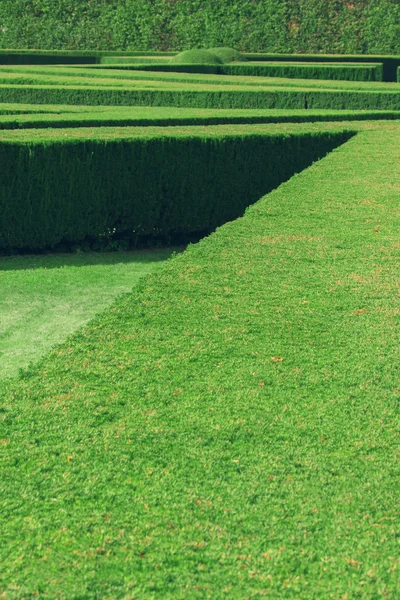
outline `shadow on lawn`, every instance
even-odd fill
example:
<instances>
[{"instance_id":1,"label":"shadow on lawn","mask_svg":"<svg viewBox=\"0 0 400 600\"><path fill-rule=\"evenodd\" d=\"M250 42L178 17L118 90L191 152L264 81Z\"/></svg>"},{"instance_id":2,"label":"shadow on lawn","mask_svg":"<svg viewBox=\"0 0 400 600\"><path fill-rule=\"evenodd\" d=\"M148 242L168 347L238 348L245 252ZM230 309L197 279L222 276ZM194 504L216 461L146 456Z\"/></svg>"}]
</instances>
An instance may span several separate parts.
<instances>
[{"instance_id":1,"label":"shadow on lawn","mask_svg":"<svg viewBox=\"0 0 400 600\"><path fill-rule=\"evenodd\" d=\"M125 263L149 263L165 261L173 255L184 251L185 247L180 246L170 248L144 249L128 251L105 252L92 252L64 253L27 255L0 256L0 271L36 269L51 269L65 267L84 267L98 265L109 265Z\"/></svg>"}]
</instances>

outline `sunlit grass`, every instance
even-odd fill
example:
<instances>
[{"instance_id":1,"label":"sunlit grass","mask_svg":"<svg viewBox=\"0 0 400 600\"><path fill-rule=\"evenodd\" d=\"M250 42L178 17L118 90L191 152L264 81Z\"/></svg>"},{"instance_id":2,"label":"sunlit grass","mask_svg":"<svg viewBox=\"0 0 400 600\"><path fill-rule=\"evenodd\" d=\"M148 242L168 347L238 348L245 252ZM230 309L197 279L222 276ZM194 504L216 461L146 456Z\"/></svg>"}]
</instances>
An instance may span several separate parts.
<instances>
[{"instance_id":1,"label":"sunlit grass","mask_svg":"<svg viewBox=\"0 0 400 600\"><path fill-rule=\"evenodd\" d=\"M57 349L15 384L3 386L2 424L1 579L11 598L38 596L53 598L274 598L308 600L312 598L396 598L399 515L398 418L399 382L399 195L400 129L395 123L364 130L341 147L252 206L246 214L167 263Z\"/></svg>"},{"instance_id":2,"label":"sunlit grass","mask_svg":"<svg viewBox=\"0 0 400 600\"><path fill-rule=\"evenodd\" d=\"M154 271L171 255L171 250L160 250L103 254L99 253L5 257L0 257L0 379L15 376L19 370L49 351L52 346L61 342L70 334L110 304L115 297L132 289L144 275Z\"/></svg>"}]
</instances>

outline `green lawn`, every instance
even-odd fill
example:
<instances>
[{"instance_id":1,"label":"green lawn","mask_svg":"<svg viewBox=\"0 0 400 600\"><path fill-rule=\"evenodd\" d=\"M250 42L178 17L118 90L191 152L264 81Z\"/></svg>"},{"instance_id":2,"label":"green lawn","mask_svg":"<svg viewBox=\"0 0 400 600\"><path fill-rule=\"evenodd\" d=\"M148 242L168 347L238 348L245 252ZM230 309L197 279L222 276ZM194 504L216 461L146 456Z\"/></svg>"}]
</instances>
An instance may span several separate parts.
<instances>
[{"instance_id":1,"label":"green lawn","mask_svg":"<svg viewBox=\"0 0 400 600\"><path fill-rule=\"evenodd\" d=\"M0 379L15 376L20 368L26 368L31 361L36 361L56 344L64 341L66 337L88 321L97 313L107 307L115 297L132 289L142 276L156 270L171 254L170 249L152 251L126 252L103 254L97 253L8 257L0 257Z\"/></svg>"},{"instance_id":2,"label":"green lawn","mask_svg":"<svg viewBox=\"0 0 400 600\"><path fill-rule=\"evenodd\" d=\"M364 125L351 140L256 203L241 217L161 266L158 271L47 356L20 381L2 384L2 440L0 588L7 600L35 597L69 599L187 598L362 599L397 599L399 587L399 488L398 433L400 329L399 311L400 129L394 122Z\"/></svg>"}]
</instances>

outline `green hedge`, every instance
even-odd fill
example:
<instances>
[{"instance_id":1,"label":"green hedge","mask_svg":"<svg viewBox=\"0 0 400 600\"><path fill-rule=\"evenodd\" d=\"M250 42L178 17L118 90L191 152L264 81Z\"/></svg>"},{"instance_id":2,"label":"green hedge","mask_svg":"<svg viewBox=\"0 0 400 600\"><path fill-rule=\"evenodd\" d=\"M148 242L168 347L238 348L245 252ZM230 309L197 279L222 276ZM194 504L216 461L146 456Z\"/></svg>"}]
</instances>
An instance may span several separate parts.
<instances>
[{"instance_id":1,"label":"green hedge","mask_svg":"<svg viewBox=\"0 0 400 600\"><path fill-rule=\"evenodd\" d=\"M193 90L189 88L180 90L168 89L132 89L87 87L34 85L0 85L0 101L5 103L70 104L76 105L165 106L207 108L276 108L299 109L305 108L363 110L400 110L400 93L392 92L356 91L312 89L305 90L293 88L260 89L255 86L253 90L239 89L235 90L225 89Z\"/></svg>"},{"instance_id":2,"label":"green hedge","mask_svg":"<svg viewBox=\"0 0 400 600\"><path fill-rule=\"evenodd\" d=\"M118 65L118 57L101 59L101 63L116 69L121 68L141 71L172 72L202 73L228 75L276 77L291 78L324 79L359 81L383 81L383 63L350 65L342 64L291 64L254 62L236 63L221 65L175 64L159 61L153 62L149 59L142 63L140 58L129 58Z\"/></svg>"},{"instance_id":3,"label":"green hedge","mask_svg":"<svg viewBox=\"0 0 400 600\"><path fill-rule=\"evenodd\" d=\"M153 56L103 56L99 58L99 63L105 65L121 65L119 64L128 65L148 65L146 64L155 65L168 65L170 60L170 54L168 57L162 56L159 57Z\"/></svg>"},{"instance_id":4,"label":"green hedge","mask_svg":"<svg viewBox=\"0 0 400 600\"><path fill-rule=\"evenodd\" d=\"M210 64L217 65L223 64L225 62L220 57L207 50L201 49L194 49L192 50L187 50L177 54L172 57L171 63L175 64L179 64L210 65Z\"/></svg>"},{"instance_id":5,"label":"green hedge","mask_svg":"<svg viewBox=\"0 0 400 600\"><path fill-rule=\"evenodd\" d=\"M314 54L300 54L296 55L292 54L248 53L245 57L250 61L276 61L280 62L284 61L297 62L312 62L335 63L340 62L349 63L381 63L383 66L383 81L396 81L396 75L397 67L400 66L400 56L370 55L344 55L322 54L318 55Z\"/></svg>"},{"instance_id":6,"label":"green hedge","mask_svg":"<svg viewBox=\"0 0 400 600\"><path fill-rule=\"evenodd\" d=\"M151 50L181 50L198 47L230 46L242 51L313 53L328 52L351 54L400 54L400 5L397 0L337 0L330 2L323 0L243 0L236 2L229 0L151 0L93 0L89 3L78 0L2 0L0 4L0 48L51 48L124 50L128 49Z\"/></svg>"},{"instance_id":7,"label":"green hedge","mask_svg":"<svg viewBox=\"0 0 400 600\"><path fill-rule=\"evenodd\" d=\"M256 73L262 75L274 72L272 66L279 70L286 66L289 73L292 69L294 74L289 76L296 76L295 65L273 65L267 69L266 65L254 64L262 62L282 63L291 62L312 63L309 67L310 73L309 77L320 78L321 69L327 69L326 74L330 74L330 65L322 65L314 63L336 63L334 68L339 69L339 63L342 63L343 75L339 77L338 72L331 72L332 76L327 78L359 80L396 81L397 69L400 65L400 56L317 55L313 54L282 54L248 53L244 57L253 64L248 63L224 66L235 66L237 74L251 74ZM102 64L131 66L145 69L166 71L181 70L185 72L208 72L224 74L223 66L213 65L169 64L171 54L155 52L139 52L63 51L17 50L19 51L1 50L0 55L0 65L45 65L64 64L69 65ZM356 63L362 65L362 69L370 69L373 62L376 71L373 80L360 73L355 74L350 70L356 67ZM299 69L307 69L304 65L298 65ZM350 65L345 63L354 63Z\"/></svg>"},{"instance_id":8,"label":"green hedge","mask_svg":"<svg viewBox=\"0 0 400 600\"><path fill-rule=\"evenodd\" d=\"M143 71L163 72L172 73L184 73L219 74L224 74L224 69L225 65L211 64L178 64L166 62L154 62L150 61L146 62L141 62L141 60L137 58L137 62L132 62L129 58L129 61L117 62L101 61L101 67L109 69L118 70Z\"/></svg>"},{"instance_id":9,"label":"green hedge","mask_svg":"<svg viewBox=\"0 0 400 600\"><path fill-rule=\"evenodd\" d=\"M311 123L333 121L400 120L400 111L349 111L343 110L333 111L299 110L244 111L211 109L203 111L210 114L196 114L196 109L180 109L135 107L134 114L128 109L120 114L114 110L107 112L92 112L60 114L30 114L27 110L13 111L0 109L0 130L29 129L57 129L91 127L127 127L138 126L142 127L157 126L194 126L246 124L289 123ZM31 109L30 113L35 111Z\"/></svg>"},{"instance_id":10,"label":"green hedge","mask_svg":"<svg viewBox=\"0 0 400 600\"><path fill-rule=\"evenodd\" d=\"M5 65L32 65L63 64L97 64L100 59L96 56L72 54L68 55L52 53L42 53L28 52L24 53L20 52L10 53L12 52L6 53L0 52L0 64Z\"/></svg>"},{"instance_id":11,"label":"green hedge","mask_svg":"<svg viewBox=\"0 0 400 600\"><path fill-rule=\"evenodd\" d=\"M162 135L128 139L101 139L101 133L95 139L77 140L64 138L20 143L0 143L0 247L4 250L17 249L40 249L51 247L62 241L73 242L117 232L129 232L133 235L186 233L210 230L241 215L245 208L295 173L301 170L350 137L350 132L299 133L290 135L253 133L246 135L226 135L215 131L209 134L176 137Z\"/></svg>"},{"instance_id":12,"label":"green hedge","mask_svg":"<svg viewBox=\"0 0 400 600\"><path fill-rule=\"evenodd\" d=\"M263 63L253 64L249 62L225 65L220 70L227 75L260 76L292 78L361 81L383 81L383 67L382 63L360 65L328 64L293 64Z\"/></svg>"}]
</instances>

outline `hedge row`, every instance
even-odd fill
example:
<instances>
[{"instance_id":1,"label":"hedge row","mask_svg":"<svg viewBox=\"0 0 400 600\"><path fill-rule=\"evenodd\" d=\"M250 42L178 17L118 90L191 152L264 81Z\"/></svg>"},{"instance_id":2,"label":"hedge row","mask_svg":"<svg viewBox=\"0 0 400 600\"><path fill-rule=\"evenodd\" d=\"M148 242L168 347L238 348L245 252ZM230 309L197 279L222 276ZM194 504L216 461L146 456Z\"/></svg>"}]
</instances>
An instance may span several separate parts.
<instances>
[{"instance_id":1,"label":"hedge row","mask_svg":"<svg viewBox=\"0 0 400 600\"><path fill-rule=\"evenodd\" d=\"M199 73L242 76L258 76L271 77L344 80L357 81L383 81L383 67L382 63L352 65L340 64L287 64L252 62L218 65L206 64L202 65L188 64L171 64L162 61L152 62L149 58L148 62L141 62L140 58L134 59L130 58L118 64L119 57L108 61L102 59L101 63L114 69L122 68L134 71L176 72Z\"/></svg>"},{"instance_id":2,"label":"hedge row","mask_svg":"<svg viewBox=\"0 0 400 600\"><path fill-rule=\"evenodd\" d=\"M213 88L217 89L229 86L231 90L246 87L250 89L256 87L260 89L290 89L295 88L300 90L321 89L325 90L394 92L398 93L399 89L397 83L379 83L367 81L321 80L282 79L278 81L272 77L228 75L220 76L213 73L185 73L172 71L164 72L163 67L154 71L145 66L144 70L132 65L110 65L106 67L102 65L58 66L17 65L13 66L0 66L0 84L84 86L93 87L122 87L129 89L148 87L148 82L162 82L157 88L165 88L165 82L169 82L175 90L189 90ZM212 69L217 65L210 65Z\"/></svg>"},{"instance_id":3,"label":"hedge row","mask_svg":"<svg viewBox=\"0 0 400 600\"><path fill-rule=\"evenodd\" d=\"M324 54L317 55L315 54L298 54L254 53L250 53L245 56L250 61L276 61L280 62L284 61L297 62L312 62L335 63L339 62L362 63L381 63L383 66L383 81L396 81L396 72L399 65L400 67L400 56L372 55L350 55Z\"/></svg>"},{"instance_id":4,"label":"hedge row","mask_svg":"<svg viewBox=\"0 0 400 600\"><path fill-rule=\"evenodd\" d=\"M186 233L210 230L241 215L246 207L287 179L351 137L351 132L306 132L288 135L255 133L247 135L225 135L215 132L202 136L152 136L117 140L100 138L81 140L59 138L28 143L4 142L0 144L0 248L4 250L17 249L41 249L53 246L62 241L74 242L124 232L134 235Z\"/></svg>"},{"instance_id":5,"label":"hedge row","mask_svg":"<svg viewBox=\"0 0 400 600\"><path fill-rule=\"evenodd\" d=\"M222 73L228 75L255 76L316 79L362 81L383 81L383 67L382 63L359 65L354 65L334 64L330 65L324 64L289 64L267 63L252 64L250 63L237 63L222 66Z\"/></svg>"},{"instance_id":6,"label":"hedge row","mask_svg":"<svg viewBox=\"0 0 400 600\"><path fill-rule=\"evenodd\" d=\"M145 62L157 60L162 61L166 61L170 60L170 55L165 56L165 53L157 52L136 52L134 57L131 52L126 53L117 51L113 52L109 51L86 51L82 50L78 51L36 50L12 50L2 49L0 53L0 65L49 65L54 64L58 65L65 64L89 64L112 63L117 60L123 62L125 59L129 61L141 61Z\"/></svg>"},{"instance_id":7,"label":"hedge row","mask_svg":"<svg viewBox=\"0 0 400 600\"><path fill-rule=\"evenodd\" d=\"M125 89L109 87L105 88L69 86L0 85L0 102L12 103L65 104L83 105L162 106L209 108L273 108L302 109L306 108L362 110L400 110L400 93L385 91L384 92L349 90L300 89L292 88L284 89L280 88L260 89L256 87L252 90L244 89L231 90L213 89L205 90L179 89Z\"/></svg>"},{"instance_id":8,"label":"hedge row","mask_svg":"<svg viewBox=\"0 0 400 600\"><path fill-rule=\"evenodd\" d=\"M395 0L359 0L351 2L344 0L329 2L325 0L243 0L236 2L229 0L181 0L177 1L165 0L98 0L87 2L80 0L2 0L0 4L0 48L39 48L102 49L179 50L198 47L230 46L242 51L296 52L318 52L388 54L400 53L400 4Z\"/></svg>"},{"instance_id":9,"label":"hedge row","mask_svg":"<svg viewBox=\"0 0 400 600\"><path fill-rule=\"evenodd\" d=\"M70 64L149 64L154 67L165 64L165 69L159 70L173 70L172 65L169 69L168 62L171 54L156 52L78 51L56 51L24 50L12 51L2 50L0 54L0 64L6 65L19 64L23 65ZM397 75L397 69L400 65L400 56L364 55L336 55L296 54L247 53L246 58L251 62L274 62L349 63L369 64L374 63L383 65L382 80L387 81L396 81ZM194 67L194 65L174 65L176 71L183 66L186 70ZM212 72L220 73L216 65L212 65L216 70L207 70L203 72ZM188 72L202 72L196 65L197 70ZM375 80L380 80L379 74ZM245 64L250 68L252 65Z\"/></svg>"},{"instance_id":10,"label":"hedge row","mask_svg":"<svg viewBox=\"0 0 400 600\"><path fill-rule=\"evenodd\" d=\"M342 122L347 121L384 120L395 120L400 119L400 111L318 111L314 110L284 111L259 111L265 114L235 114L235 111L224 111L222 115L215 114L218 109L209 115L196 115L195 110L187 109L178 109L186 114L168 114L168 109L164 112L161 107L159 114L151 114L151 107L147 114L129 114L130 110L120 116L117 112L104 113L88 112L84 113L54 114L20 114L10 112L6 115L0 110L0 130L33 129L57 129L91 127L119 127L134 126L138 127L161 126L196 126L246 124L288 123ZM236 111L241 113L246 111Z\"/></svg>"},{"instance_id":11,"label":"hedge row","mask_svg":"<svg viewBox=\"0 0 400 600\"><path fill-rule=\"evenodd\" d=\"M171 59L171 55L165 56L142 56L138 55L132 56L107 56L109 55L100 57L99 62L101 64L107 65L132 64L132 65L139 64L153 64L157 65L159 64L163 64L167 65Z\"/></svg>"},{"instance_id":12,"label":"hedge row","mask_svg":"<svg viewBox=\"0 0 400 600\"><path fill-rule=\"evenodd\" d=\"M168 62L142 62L134 63L129 60L117 63L111 62L102 62L100 67L115 70L144 71L174 73L187 73L210 74L224 74L224 65L210 64L171 64Z\"/></svg>"},{"instance_id":13,"label":"hedge row","mask_svg":"<svg viewBox=\"0 0 400 600\"><path fill-rule=\"evenodd\" d=\"M17 59L20 57L25 57L24 61L29 57L40 57L44 60L49 57L57 56L62 63L63 58L85 57L94 58L100 60L105 57L152 57L165 58L169 59L174 52L147 51L97 50L92 50L82 49L76 50L42 49L25 49L18 46L13 49L5 48L1 48L1 56L10 58L5 60Z\"/></svg>"},{"instance_id":14,"label":"hedge row","mask_svg":"<svg viewBox=\"0 0 400 600\"><path fill-rule=\"evenodd\" d=\"M29 52L24 53L20 52L12 53L6 53L0 52L0 64L5 65L22 65L71 64L96 64L100 62L100 59L95 56L87 55L83 55L78 53L69 55L61 54Z\"/></svg>"}]
</instances>

